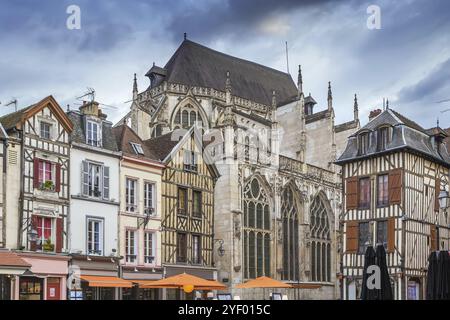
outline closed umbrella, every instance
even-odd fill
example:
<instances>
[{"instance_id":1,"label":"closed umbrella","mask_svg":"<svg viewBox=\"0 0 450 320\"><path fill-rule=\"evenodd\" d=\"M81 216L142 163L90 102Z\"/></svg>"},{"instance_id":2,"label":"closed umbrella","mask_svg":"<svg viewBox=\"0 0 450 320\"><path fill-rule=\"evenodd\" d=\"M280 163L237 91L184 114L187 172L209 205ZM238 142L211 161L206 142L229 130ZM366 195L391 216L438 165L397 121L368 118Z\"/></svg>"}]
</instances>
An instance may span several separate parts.
<instances>
[{"instance_id":1,"label":"closed umbrella","mask_svg":"<svg viewBox=\"0 0 450 320\"><path fill-rule=\"evenodd\" d=\"M380 270L380 289L376 290L377 294L377 300L392 300L393 298L390 277L388 272L386 256L386 252L383 245L378 245L376 251L376 259L377 265Z\"/></svg>"},{"instance_id":2,"label":"closed umbrella","mask_svg":"<svg viewBox=\"0 0 450 320\"><path fill-rule=\"evenodd\" d=\"M436 299L442 300L446 300L450 299L449 273L450 267L450 260L449 255L447 251L440 251L437 262L438 262L437 267L438 272L437 273L437 280Z\"/></svg>"},{"instance_id":3,"label":"closed umbrella","mask_svg":"<svg viewBox=\"0 0 450 320\"><path fill-rule=\"evenodd\" d=\"M437 252L432 252L429 257L428 260L427 280L426 297L427 300L433 300L437 298L437 283L438 269Z\"/></svg>"},{"instance_id":4,"label":"closed umbrella","mask_svg":"<svg viewBox=\"0 0 450 320\"><path fill-rule=\"evenodd\" d=\"M361 300L375 300L376 297L376 293L374 289L369 289L367 286L367 282L369 275L367 271L369 266L377 264L376 263L376 254L374 249L372 246L368 246L365 253L364 260L363 277L361 295Z\"/></svg>"}]
</instances>

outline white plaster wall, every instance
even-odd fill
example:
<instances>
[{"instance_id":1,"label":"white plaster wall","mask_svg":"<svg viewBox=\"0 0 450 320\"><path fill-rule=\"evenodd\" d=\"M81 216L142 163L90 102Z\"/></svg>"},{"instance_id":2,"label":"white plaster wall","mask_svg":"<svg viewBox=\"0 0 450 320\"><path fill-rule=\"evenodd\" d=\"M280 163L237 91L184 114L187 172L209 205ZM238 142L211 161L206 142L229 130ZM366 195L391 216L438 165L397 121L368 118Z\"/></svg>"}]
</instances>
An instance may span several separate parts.
<instances>
[{"instance_id":1,"label":"white plaster wall","mask_svg":"<svg viewBox=\"0 0 450 320\"><path fill-rule=\"evenodd\" d=\"M22 179L20 167L21 145L11 142L8 148L7 180L8 189L6 190L5 218L6 228L6 247L12 249L18 249L18 242L19 218L19 202L18 200L20 196L20 183ZM11 163L9 157L9 152L17 152L17 160L15 164Z\"/></svg>"}]
</instances>

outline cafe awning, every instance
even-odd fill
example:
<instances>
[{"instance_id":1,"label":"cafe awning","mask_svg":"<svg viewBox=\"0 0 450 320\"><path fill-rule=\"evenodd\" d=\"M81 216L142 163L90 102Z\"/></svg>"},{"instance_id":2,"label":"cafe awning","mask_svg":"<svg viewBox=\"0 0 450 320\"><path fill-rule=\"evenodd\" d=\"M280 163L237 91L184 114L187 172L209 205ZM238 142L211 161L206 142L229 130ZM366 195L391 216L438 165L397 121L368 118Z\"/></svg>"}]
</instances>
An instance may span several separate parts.
<instances>
[{"instance_id":1,"label":"cafe awning","mask_svg":"<svg viewBox=\"0 0 450 320\"><path fill-rule=\"evenodd\" d=\"M0 274L16 275L20 275L24 273L24 272L32 266L28 263L18 255L13 252L4 250L0 250Z\"/></svg>"},{"instance_id":2,"label":"cafe awning","mask_svg":"<svg viewBox=\"0 0 450 320\"><path fill-rule=\"evenodd\" d=\"M86 281L90 287L104 287L125 288L131 288L134 284L130 281L125 280L117 277L109 276L98 276L82 275L80 277L82 281Z\"/></svg>"}]
</instances>

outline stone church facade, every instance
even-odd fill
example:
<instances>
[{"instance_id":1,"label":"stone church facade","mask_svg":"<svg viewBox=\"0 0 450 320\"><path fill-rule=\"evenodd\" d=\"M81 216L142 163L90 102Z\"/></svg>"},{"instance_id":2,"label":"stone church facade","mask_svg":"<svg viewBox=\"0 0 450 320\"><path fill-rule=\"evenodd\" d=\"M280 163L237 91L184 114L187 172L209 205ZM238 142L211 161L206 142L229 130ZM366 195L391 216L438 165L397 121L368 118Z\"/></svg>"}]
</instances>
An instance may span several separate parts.
<instances>
[{"instance_id":1,"label":"stone church facade","mask_svg":"<svg viewBox=\"0 0 450 320\"><path fill-rule=\"evenodd\" d=\"M330 83L326 110L314 112L316 102L311 95L304 95L302 75L299 68L297 86L289 74L221 53L185 39L164 67L153 65L146 75L151 83L147 89L139 93L135 76L131 109L124 119L143 140L162 135L177 129L187 129L195 124L204 131L205 152L210 153L220 174L215 187L214 206L214 260L218 280L229 286L229 292L242 298L262 298L260 291L235 289L235 285L249 279L264 275L291 283L299 289L283 291L291 299L335 299L341 297L338 276L340 271L338 223L342 200L340 169L333 164L345 147L347 137L359 129L357 97L353 105L354 116L351 121L336 126Z\"/></svg>"}]
</instances>

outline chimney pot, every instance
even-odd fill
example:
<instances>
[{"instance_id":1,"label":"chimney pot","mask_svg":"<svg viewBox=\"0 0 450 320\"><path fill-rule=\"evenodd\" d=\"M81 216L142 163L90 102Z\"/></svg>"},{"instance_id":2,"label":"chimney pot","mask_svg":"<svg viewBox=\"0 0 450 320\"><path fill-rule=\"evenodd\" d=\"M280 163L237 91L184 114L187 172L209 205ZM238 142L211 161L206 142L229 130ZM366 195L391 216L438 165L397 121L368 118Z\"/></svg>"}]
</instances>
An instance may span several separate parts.
<instances>
[{"instance_id":1,"label":"chimney pot","mask_svg":"<svg viewBox=\"0 0 450 320\"><path fill-rule=\"evenodd\" d=\"M380 109L374 109L376 110L372 110L369 115L369 121L370 121L377 116L382 113L382 110Z\"/></svg>"}]
</instances>

